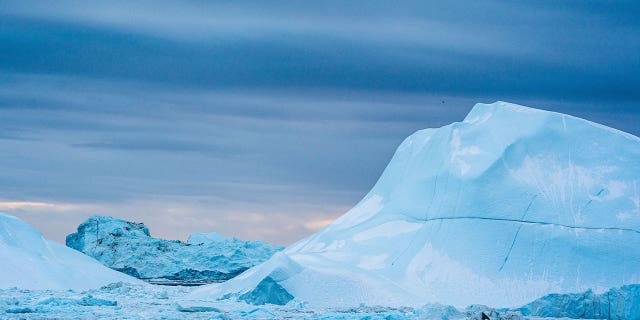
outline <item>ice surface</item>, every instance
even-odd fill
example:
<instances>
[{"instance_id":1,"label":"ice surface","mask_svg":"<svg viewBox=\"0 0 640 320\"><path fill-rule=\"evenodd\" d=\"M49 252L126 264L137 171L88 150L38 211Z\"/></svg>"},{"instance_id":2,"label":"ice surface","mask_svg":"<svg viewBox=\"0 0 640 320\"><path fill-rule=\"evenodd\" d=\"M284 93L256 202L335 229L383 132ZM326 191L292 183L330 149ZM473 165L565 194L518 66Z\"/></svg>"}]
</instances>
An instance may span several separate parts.
<instances>
[{"instance_id":1,"label":"ice surface","mask_svg":"<svg viewBox=\"0 0 640 320\"><path fill-rule=\"evenodd\" d=\"M81 289L96 288L110 283L122 281L136 283L141 281L121 273L108 269L92 258L54 242L44 238L41 233L17 218L0 212L0 288L17 287L21 289Z\"/></svg>"},{"instance_id":2,"label":"ice surface","mask_svg":"<svg viewBox=\"0 0 640 320\"><path fill-rule=\"evenodd\" d=\"M182 283L195 283L225 280L233 277L245 270L268 259L283 248L260 241L243 241L236 239L228 239L216 233L199 233L191 235L187 243L176 240L167 240L151 237L149 230L144 224L130 222L106 216L92 216L80 225L77 232L69 235L66 240L67 246L87 254L109 267L142 279L173 280Z\"/></svg>"},{"instance_id":3,"label":"ice surface","mask_svg":"<svg viewBox=\"0 0 640 320\"><path fill-rule=\"evenodd\" d=\"M430 302L460 307L477 304L505 307L519 306L550 293L603 292L610 288L640 282L640 138L568 115L538 110L502 102L491 104L477 104L463 121L438 128L418 131L402 143L377 183L361 202L341 217L315 234L289 247L266 262L225 283L200 288L189 296L196 299L236 298L251 291L268 275L298 300L315 307L349 307L360 305L419 306Z\"/></svg>"}]
</instances>

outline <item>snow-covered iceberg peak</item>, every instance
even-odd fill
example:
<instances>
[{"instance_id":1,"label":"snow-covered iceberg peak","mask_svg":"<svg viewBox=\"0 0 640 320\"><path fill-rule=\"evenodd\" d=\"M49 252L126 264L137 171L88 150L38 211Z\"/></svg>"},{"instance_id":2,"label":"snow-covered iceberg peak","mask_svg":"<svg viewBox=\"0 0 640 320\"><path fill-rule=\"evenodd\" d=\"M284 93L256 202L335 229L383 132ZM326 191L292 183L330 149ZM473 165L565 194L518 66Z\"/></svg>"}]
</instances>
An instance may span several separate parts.
<instances>
[{"instance_id":1,"label":"snow-covered iceberg peak","mask_svg":"<svg viewBox=\"0 0 640 320\"><path fill-rule=\"evenodd\" d=\"M0 288L17 287L21 289L82 289L95 288L117 282L124 282L139 283L139 280L107 268L88 256L44 238L40 232L14 216L0 213Z\"/></svg>"},{"instance_id":2,"label":"snow-covered iceberg peak","mask_svg":"<svg viewBox=\"0 0 640 320\"><path fill-rule=\"evenodd\" d=\"M463 306L476 303L497 306L518 306L550 293L583 292L591 288L597 292L613 287L640 282L640 138L572 116L529 108L503 102L491 104L477 104L463 121L438 128L418 131L402 143L375 186L354 208L315 234L287 248L278 260L268 262L221 286L203 288L193 294L195 298L237 296L250 292L266 275L276 280L281 287L296 298L317 306L392 305L421 305L429 302ZM282 268L280 261L295 264L297 268Z\"/></svg>"}]
</instances>

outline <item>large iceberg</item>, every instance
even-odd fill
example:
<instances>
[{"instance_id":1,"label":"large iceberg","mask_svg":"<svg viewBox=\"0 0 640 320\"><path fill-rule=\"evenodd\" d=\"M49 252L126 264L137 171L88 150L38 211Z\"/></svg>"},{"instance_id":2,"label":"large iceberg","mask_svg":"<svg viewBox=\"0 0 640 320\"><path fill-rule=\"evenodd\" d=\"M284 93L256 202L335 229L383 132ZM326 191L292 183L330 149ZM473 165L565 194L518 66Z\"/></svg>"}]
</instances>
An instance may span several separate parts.
<instances>
[{"instance_id":1,"label":"large iceberg","mask_svg":"<svg viewBox=\"0 0 640 320\"><path fill-rule=\"evenodd\" d=\"M492 104L477 104L463 121L438 128L418 131L404 141L372 190L353 208L331 224L311 236L292 245L266 262L225 283L209 285L194 291L189 298L200 299L259 296L256 291L265 279L277 285L279 295L287 294L314 307L343 307L360 305L411 306L438 303L463 307L474 303L502 307L517 307L550 293L603 292L611 288L640 282L640 139L632 135L572 116L529 108L498 101Z\"/></svg>"},{"instance_id":2,"label":"large iceberg","mask_svg":"<svg viewBox=\"0 0 640 320\"><path fill-rule=\"evenodd\" d=\"M97 288L112 283L119 282L140 283L141 281L129 276L105 267L95 260L83 254L52 241L45 239L40 232L16 217L0 213L0 288L6 288L17 287L21 289L82 289Z\"/></svg>"},{"instance_id":3,"label":"large iceberg","mask_svg":"<svg viewBox=\"0 0 640 320\"><path fill-rule=\"evenodd\" d=\"M67 235L66 242L67 246L91 256L111 268L154 283L171 284L198 284L223 281L232 278L251 267L267 260L276 252L284 248L259 241L246 241L226 238L216 233L196 233L191 235L187 243L177 240L168 240L151 237L149 230L144 224L131 222L107 216L96 216L89 218L77 227L77 232Z\"/></svg>"}]
</instances>

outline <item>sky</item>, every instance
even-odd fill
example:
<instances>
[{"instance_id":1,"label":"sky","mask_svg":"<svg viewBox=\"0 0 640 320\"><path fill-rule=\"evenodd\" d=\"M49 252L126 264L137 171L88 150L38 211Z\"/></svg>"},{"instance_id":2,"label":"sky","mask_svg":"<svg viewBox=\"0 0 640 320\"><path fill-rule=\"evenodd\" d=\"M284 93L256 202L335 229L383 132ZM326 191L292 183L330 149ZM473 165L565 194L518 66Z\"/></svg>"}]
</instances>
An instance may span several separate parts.
<instances>
[{"instance_id":1,"label":"sky","mask_svg":"<svg viewBox=\"0 0 640 320\"><path fill-rule=\"evenodd\" d=\"M259 239L286 245L311 234L351 208L372 188L401 141L417 130L461 121L475 103L501 100L574 115L640 136L640 4L636 1L396 1L0 1L0 211L16 215L59 243L91 214L109 215L147 224L153 236L184 240L192 232L215 232L243 239Z\"/></svg>"}]
</instances>

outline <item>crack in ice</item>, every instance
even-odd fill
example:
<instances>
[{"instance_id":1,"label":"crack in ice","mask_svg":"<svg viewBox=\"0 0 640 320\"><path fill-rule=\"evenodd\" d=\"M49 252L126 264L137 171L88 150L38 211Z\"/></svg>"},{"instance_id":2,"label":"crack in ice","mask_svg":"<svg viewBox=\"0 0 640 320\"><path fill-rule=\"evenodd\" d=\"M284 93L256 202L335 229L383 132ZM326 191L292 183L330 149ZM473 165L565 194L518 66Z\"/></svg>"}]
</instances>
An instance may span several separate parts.
<instances>
[{"instance_id":1,"label":"crack in ice","mask_svg":"<svg viewBox=\"0 0 640 320\"><path fill-rule=\"evenodd\" d=\"M522 227L525 224L520 224L515 234L509 249L499 269L499 271L502 271L508 260L512 251L520 231L521 231ZM534 202L538 195L534 195L534 196L531 200L521 218L521 220L523 220L529 211L533 203Z\"/></svg>"},{"instance_id":2,"label":"crack in ice","mask_svg":"<svg viewBox=\"0 0 640 320\"><path fill-rule=\"evenodd\" d=\"M619 231L632 232L640 234L640 230L630 228L612 227L604 227L582 226L578 226L559 223L540 221L526 220L522 219L506 218L502 218L498 217L494 218L490 217L472 216L461 216L459 217L440 217L424 219L414 218L408 220L412 220L425 223L427 222L447 220L479 220L498 221L513 222L527 224L549 225L563 227L572 229L595 230L615 231Z\"/></svg>"}]
</instances>

